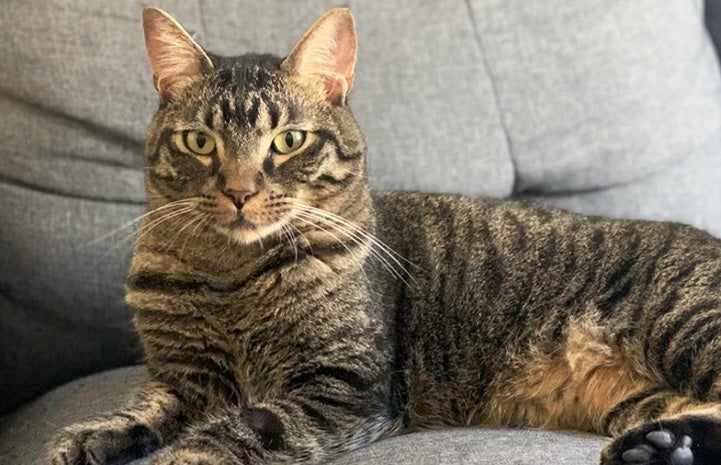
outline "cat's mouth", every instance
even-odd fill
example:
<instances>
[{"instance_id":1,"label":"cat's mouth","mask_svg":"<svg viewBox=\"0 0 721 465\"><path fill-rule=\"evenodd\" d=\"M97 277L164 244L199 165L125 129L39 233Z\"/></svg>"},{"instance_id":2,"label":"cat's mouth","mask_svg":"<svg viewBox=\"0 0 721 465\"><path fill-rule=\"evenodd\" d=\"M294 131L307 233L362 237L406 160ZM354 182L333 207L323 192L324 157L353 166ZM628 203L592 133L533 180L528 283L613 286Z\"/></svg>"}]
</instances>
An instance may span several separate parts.
<instances>
[{"instance_id":1,"label":"cat's mouth","mask_svg":"<svg viewBox=\"0 0 721 465\"><path fill-rule=\"evenodd\" d=\"M288 221L281 216L273 215L268 212L248 211L242 210L237 210L229 219L227 215L223 220L219 221L216 227L218 231L227 236L233 241L238 243L245 244L261 241L274 234L278 234L282 230Z\"/></svg>"},{"instance_id":2,"label":"cat's mouth","mask_svg":"<svg viewBox=\"0 0 721 465\"><path fill-rule=\"evenodd\" d=\"M238 218L228 223L222 224L216 227L218 231L225 235L231 240L240 244L250 244L256 242L261 242L265 239L274 234L278 234L283 228L285 223L283 220L263 225L255 224L240 216Z\"/></svg>"},{"instance_id":3,"label":"cat's mouth","mask_svg":"<svg viewBox=\"0 0 721 465\"><path fill-rule=\"evenodd\" d=\"M207 205L213 207L205 211L215 217L214 225L216 230L234 242L244 244L261 241L274 234L280 234L284 228L288 228L290 210L286 204L279 201L277 196L268 198L266 193L262 192L247 201L242 205L236 205L225 196L218 194L211 197L213 201ZM201 204L201 211L206 206Z\"/></svg>"},{"instance_id":4,"label":"cat's mouth","mask_svg":"<svg viewBox=\"0 0 721 465\"><path fill-rule=\"evenodd\" d=\"M242 211L239 211L235 219L231 220L226 226L230 229L241 229L245 228L250 229L257 229L257 226L249 221L243 214Z\"/></svg>"}]
</instances>

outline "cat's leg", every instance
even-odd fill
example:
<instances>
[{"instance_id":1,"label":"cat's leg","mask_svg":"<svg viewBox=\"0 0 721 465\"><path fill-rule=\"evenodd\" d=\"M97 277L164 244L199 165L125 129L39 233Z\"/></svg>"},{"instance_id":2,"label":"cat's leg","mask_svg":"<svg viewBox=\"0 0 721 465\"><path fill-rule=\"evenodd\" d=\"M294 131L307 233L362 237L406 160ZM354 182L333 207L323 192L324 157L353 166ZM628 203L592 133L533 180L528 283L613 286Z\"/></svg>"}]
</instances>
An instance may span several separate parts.
<instances>
[{"instance_id":1,"label":"cat's leg","mask_svg":"<svg viewBox=\"0 0 721 465\"><path fill-rule=\"evenodd\" d=\"M48 446L49 463L53 465L96 465L112 463L121 463L147 455L173 440L180 432L186 421L186 413L182 402L170 387L162 383L153 381L148 383L135 393L129 405L122 410L85 422L66 427L54 438Z\"/></svg>"},{"instance_id":2,"label":"cat's leg","mask_svg":"<svg viewBox=\"0 0 721 465\"><path fill-rule=\"evenodd\" d=\"M721 465L721 383L718 377L708 381L707 373L721 373L721 331L717 330L719 324L696 325L696 317L686 316L695 331L691 334L681 330L671 342L667 340L663 329L657 341L658 349L651 351L658 355L662 369L653 369L649 360L655 357L643 357L643 341L639 339L625 348L615 343L599 317L591 311L590 316L572 321L566 331L566 339L560 344L533 350L525 355L526 362L514 364L508 369L498 373L490 386L479 423L503 426L526 426L551 429L577 429L606 435L615 438L602 455L602 465ZM675 366L677 376L661 375Z\"/></svg>"},{"instance_id":3,"label":"cat's leg","mask_svg":"<svg viewBox=\"0 0 721 465\"><path fill-rule=\"evenodd\" d=\"M650 321L645 329L646 339L637 352L642 354L646 369L662 379L659 387L652 386L627 398L609 410L605 418L605 432L616 438L604 452L602 460L603 465L631 464L712 465L721 464L721 298L706 292L689 293L688 302L680 298L675 310Z\"/></svg>"},{"instance_id":4,"label":"cat's leg","mask_svg":"<svg viewBox=\"0 0 721 465\"><path fill-rule=\"evenodd\" d=\"M210 414L208 420L191 426L173 445L163 451L153 465L247 465L281 463L321 463L332 459L343 453L362 447L389 433L394 428L386 407L387 397L352 373L344 370L323 368L318 371L318 380L314 381L307 377L300 386L281 399L263 402L247 408L235 407Z\"/></svg>"}]
</instances>

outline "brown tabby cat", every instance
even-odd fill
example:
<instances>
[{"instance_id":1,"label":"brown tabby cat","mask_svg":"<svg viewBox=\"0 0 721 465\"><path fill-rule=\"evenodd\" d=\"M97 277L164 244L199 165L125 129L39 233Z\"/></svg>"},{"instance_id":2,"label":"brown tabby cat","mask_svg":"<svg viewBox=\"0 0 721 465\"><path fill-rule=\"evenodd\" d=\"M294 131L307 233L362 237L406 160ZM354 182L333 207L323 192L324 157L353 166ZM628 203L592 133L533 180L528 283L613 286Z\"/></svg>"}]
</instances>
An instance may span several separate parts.
<instances>
[{"instance_id":1,"label":"brown tabby cat","mask_svg":"<svg viewBox=\"0 0 721 465\"><path fill-rule=\"evenodd\" d=\"M127 302L133 309L152 378L125 410L63 430L50 447L52 465L104 464L138 458L165 446L153 463L160 465L319 463L396 433L448 426L485 425L577 429L616 437L602 454L603 465L630 464L715 465L721 461L721 241L685 225L588 217L534 204L415 193L370 193L366 180L363 139L346 101L353 82L356 48L353 18L347 9L332 9L317 21L287 57L252 54L229 58L207 54L169 15L152 7L143 11L146 42L161 103L147 137L147 190L150 210L137 241L127 284Z\"/></svg>"}]
</instances>

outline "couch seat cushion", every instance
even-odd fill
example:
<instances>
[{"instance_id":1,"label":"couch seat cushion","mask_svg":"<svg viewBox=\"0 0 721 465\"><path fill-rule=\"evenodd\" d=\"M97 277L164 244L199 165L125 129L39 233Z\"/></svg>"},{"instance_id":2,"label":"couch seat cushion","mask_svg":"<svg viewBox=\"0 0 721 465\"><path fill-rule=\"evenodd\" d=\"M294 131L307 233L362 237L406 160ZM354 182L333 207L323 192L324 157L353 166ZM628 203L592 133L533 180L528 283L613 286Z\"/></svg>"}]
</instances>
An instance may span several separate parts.
<instances>
[{"instance_id":1,"label":"couch seat cushion","mask_svg":"<svg viewBox=\"0 0 721 465\"><path fill-rule=\"evenodd\" d=\"M575 433L500 429L456 429L411 434L385 440L349 454L337 461L334 465L370 465L377 464L440 465L444 464L535 465L550 463L557 465L597 465L600 451L606 442L603 438ZM147 373L142 366L113 370L90 376L59 387L0 421L0 455L3 465L44 465L44 445L59 428L123 406L133 388L146 379ZM134 461L132 465L149 465L150 459Z\"/></svg>"}]
</instances>

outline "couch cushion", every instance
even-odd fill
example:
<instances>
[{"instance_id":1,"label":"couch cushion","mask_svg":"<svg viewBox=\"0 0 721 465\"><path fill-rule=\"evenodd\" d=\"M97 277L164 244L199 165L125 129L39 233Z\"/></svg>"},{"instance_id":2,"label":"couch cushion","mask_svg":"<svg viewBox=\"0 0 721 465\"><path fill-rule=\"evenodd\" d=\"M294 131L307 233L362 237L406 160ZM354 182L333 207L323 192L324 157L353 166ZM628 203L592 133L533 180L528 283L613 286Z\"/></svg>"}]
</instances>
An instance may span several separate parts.
<instances>
[{"instance_id":1,"label":"couch cushion","mask_svg":"<svg viewBox=\"0 0 721 465\"><path fill-rule=\"evenodd\" d=\"M618 184L601 189L560 192L550 194L529 194L521 197L545 202L559 207L591 214L628 218L640 218L652 220L678 221L699 227L721 238L721 159L719 146L721 146L721 131L717 138L710 144L688 157L684 157L671 167L663 168L637 181Z\"/></svg>"},{"instance_id":2,"label":"couch cushion","mask_svg":"<svg viewBox=\"0 0 721 465\"><path fill-rule=\"evenodd\" d=\"M345 456L333 463L337 465L367 465L392 463L399 465L452 465L463 464L504 465L535 465L549 463L556 465L597 465L600 450L607 441L603 438L575 433L495 429L461 429L411 434L379 442ZM4 465L45 465L42 446L58 428L117 408L125 402L131 389L147 377L143 367L132 367L103 373L82 379L56 389L18 411L0 423L0 456ZM147 465L149 460L134 461L132 465Z\"/></svg>"},{"instance_id":3,"label":"couch cushion","mask_svg":"<svg viewBox=\"0 0 721 465\"><path fill-rule=\"evenodd\" d=\"M712 142L717 152L721 151L721 80L714 49L704 26L702 1L694 0L470 0L490 72L493 79L517 172L516 191L554 192L597 189L641 179L694 154Z\"/></svg>"}]
</instances>

